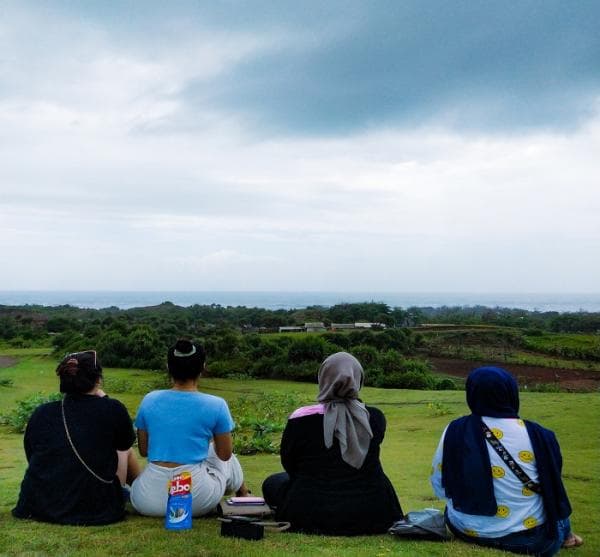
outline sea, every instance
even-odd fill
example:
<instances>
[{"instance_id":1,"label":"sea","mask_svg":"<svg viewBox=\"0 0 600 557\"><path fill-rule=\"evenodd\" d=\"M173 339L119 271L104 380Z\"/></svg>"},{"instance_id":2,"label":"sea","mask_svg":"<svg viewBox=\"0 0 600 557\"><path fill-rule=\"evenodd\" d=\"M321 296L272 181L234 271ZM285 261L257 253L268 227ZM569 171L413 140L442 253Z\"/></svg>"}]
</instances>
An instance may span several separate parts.
<instances>
[{"instance_id":1,"label":"sea","mask_svg":"<svg viewBox=\"0 0 600 557\"><path fill-rule=\"evenodd\" d=\"M100 309L110 307L125 309L158 305L167 301L180 306L209 305L258 307L272 310L281 309L298 309L316 305L328 307L339 303L382 302L392 307L406 308L410 307L475 306L517 308L533 311L582 312L600 312L600 293L445 293L441 292L433 293L374 292L292 291L85 291L40 291L0 291L0 305L36 305L51 306L68 305L84 308Z\"/></svg>"}]
</instances>

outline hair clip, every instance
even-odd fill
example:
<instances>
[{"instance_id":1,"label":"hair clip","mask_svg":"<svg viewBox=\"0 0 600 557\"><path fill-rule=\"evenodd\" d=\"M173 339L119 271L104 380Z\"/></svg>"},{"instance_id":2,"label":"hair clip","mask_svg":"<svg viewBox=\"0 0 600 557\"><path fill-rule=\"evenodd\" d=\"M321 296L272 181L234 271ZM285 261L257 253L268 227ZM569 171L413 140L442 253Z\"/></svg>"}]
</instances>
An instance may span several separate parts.
<instances>
[{"instance_id":1,"label":"hair clip","mask_svg":"<svg viewBox=\"0 0 600 557\"><path fill-rule=\"evenodd\" d=\"M192 345L192 350L188 353L179 352L176 348L173 353L175 357L188 357L194 355L196 352L196 346L194 345Z\"/></svg>"}]
</instances>

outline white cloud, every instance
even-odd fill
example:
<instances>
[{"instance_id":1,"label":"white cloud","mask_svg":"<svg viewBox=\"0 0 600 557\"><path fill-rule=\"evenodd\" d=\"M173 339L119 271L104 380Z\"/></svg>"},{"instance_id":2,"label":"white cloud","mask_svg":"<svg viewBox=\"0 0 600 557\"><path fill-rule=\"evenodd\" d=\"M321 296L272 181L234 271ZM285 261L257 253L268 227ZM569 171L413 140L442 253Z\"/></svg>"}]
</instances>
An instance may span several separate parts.
<instances>
[{"instance_id":1,"label":"white cloud","mask_svg":"<svg viewBox=\"0 0 600 557\"><path fill-rule=\"evenodd\" d=\"M0 288L243 289L553 291L598 290L600 263L593 255L600 247L598 163L600 148L600 117L597 110L585 126L564 133L532 131L506 135L451 131L441 127L402 129L390 125L339 137L269 137L247 128L242 116L199 103L192 123L183 91L191 85L208 92L215 76L232 72L240 59L268 48L282 37L202 32L174 34L155 42L138 39L116 41L105 29L58 18L45 25L29 13L12 21L24 34L5 26L0 30L0 66L0 249L7 264L0 275ZM45 40L34 44L24 39L57 25L62 33L46 31ZM84 263L67 269L61 262L80 257Z\"/></svg>"}]
</instances>

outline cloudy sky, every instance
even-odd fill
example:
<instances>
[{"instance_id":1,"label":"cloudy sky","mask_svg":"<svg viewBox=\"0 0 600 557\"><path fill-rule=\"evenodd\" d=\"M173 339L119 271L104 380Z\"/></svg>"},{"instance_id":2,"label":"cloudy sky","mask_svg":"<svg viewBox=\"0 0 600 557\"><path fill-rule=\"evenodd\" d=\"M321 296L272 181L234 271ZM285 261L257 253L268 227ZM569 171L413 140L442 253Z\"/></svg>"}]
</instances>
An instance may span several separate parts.
<instances>
[{"instance_id":1,"label":"cloudy sky","mask_svg":"<svg viewBox=\"0 0 600 557\"><path fill-rule=\"evenodd\" d=\"M600 6L597 1L345 1L33 2L0 0L0 289L446 291L469 292L596 292L600 291Z\"/></svg>"}]
</instances>

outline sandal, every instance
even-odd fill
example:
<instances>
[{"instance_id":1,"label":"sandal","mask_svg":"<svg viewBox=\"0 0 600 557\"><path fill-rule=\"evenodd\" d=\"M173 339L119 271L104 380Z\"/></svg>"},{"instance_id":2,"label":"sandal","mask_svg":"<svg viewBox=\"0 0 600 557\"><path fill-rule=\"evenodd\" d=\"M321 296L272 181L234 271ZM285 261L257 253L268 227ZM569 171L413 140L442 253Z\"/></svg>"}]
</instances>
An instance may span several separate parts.
<instances>
[{"instance_id":1,"label":"sandal","mask_svg":"<svg viewBox=\"0 0 600 557\"><path fill-rule=\"evenodd\" d=\"M573 548L581 546L583 543L583 539L579 536L571 532L562 545L562 548Z\"/></svg>"}]
</instances>

